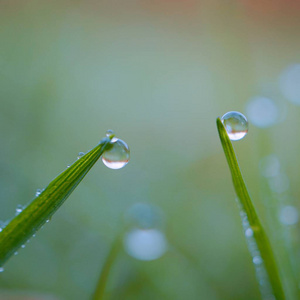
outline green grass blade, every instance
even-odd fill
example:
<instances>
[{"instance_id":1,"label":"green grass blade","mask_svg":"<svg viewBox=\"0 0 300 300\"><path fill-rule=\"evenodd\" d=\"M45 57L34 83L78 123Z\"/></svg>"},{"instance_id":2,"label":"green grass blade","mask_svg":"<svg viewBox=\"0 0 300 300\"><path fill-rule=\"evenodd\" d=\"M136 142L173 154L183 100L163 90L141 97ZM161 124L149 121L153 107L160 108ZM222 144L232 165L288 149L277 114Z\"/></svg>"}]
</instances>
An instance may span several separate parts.
<instances>
[{"instance_id":1,"label":"green grass blade","mask_svg":"<svg viewBox=\"0 0 300 300\"><path fill-rule=\"evenodd\" d=\"M240 170L236 156L231 142L220 118L217 118L217 127L224 152L231 172L233 183L239 202L241 208L247 215L249 224L253 232L253 236L257 245L257 247L263 260L267 274L273 293L277 300L285 299L284 293L279 275L279 273L271 246L267 236L258 218L257 214L253 205Z\"/></svg>"},{"instance_id":2,"label":"green grass blade","mask_svg":"<svg viewBox=\"0 0 300 300\"><path fill-rule=\"evenodd\" d=\"M116 237L116 238L113 243L107 257L105 261L99 277L95 291L92 299L95 300L100 300L104 299L105 291L109 276L111 270L116 260L119 253L122 248L122 236L121 234Z\"/></svg>"},{"instance_id":3,"label":"green grass blade","mask_svg":"<svg viewBox=\"0 0 300 300\"><path fill-rule=\"evenodd\" d=\"M4 264L10 256L14 254L17 249L22 245L46 222L47 222L56 211L63 203L77 186L92 167L103 153L103 152L111 147L110 141L113 136L109 138L105 138L95 147L75 162L68 168L60 174L52 181L50 183L41 194L37 197L18 215L12 219L0 233L0 267Z\"/></svg>"}]
</instances>

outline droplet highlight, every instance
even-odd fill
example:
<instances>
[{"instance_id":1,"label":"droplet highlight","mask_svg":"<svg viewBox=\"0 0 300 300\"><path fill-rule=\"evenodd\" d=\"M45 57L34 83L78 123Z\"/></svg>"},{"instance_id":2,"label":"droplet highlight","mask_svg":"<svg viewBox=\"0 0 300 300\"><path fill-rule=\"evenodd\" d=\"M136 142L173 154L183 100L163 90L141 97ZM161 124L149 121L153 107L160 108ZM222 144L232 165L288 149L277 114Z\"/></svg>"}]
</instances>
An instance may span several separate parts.
<instances>
[{"instance_id":1,"label":"droplet highlight","mask_svg":"<svg viewBox=\"0 0 300 300\"><path fill-rule=\"evenodd\" d=\"M102 161L104 165L111 169L119 169L124 167L129 162L130 156L130 151L128 146L123 140L116 138L111 139L112 147L108 150L103 153L102 157Z\"/></svg>"},{"instance_id":2,"label":"droplet highlight","mask_svg":"<svg viewBox=\"0 0 300 300\"><path fill-rule=\"evenodd\" d=\"M228 112L222 116L221 120L225 128L230 139L230 140L235 141L239 140L245 137L248 131L248 122L246 118L242 113L235 111L231 111L229 112Z\"/></svg>"},{"instance_id":3,"label":"droplet highlight","mask_svg":"<svg viewBox=\"0 0 300 300\"><path fill-rule=\"evenodd\" d=\"M18 204L15 212L15 214L16 216L20 214L23 210L23 206L19 204L19 206Z\"/></svg>"},{"instance_id":4,"label":"droplet highlight","mask_svg":"<svg viewBox=\"0 0 300 300\"><path fill-rule=\"evenodd\" d=\"M4 271L4 268L2 267L0 267L0 273Z\"/></svg>"}]
</instances>

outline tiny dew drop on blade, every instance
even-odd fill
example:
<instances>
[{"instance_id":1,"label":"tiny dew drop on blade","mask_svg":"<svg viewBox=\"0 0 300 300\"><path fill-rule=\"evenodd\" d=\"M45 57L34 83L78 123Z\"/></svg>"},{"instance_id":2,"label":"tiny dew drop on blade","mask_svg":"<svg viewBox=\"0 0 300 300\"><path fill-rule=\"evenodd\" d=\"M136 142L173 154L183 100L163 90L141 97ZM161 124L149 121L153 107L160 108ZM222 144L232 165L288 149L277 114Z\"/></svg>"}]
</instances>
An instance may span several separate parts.
<instances>
[{"instance_id":1,"label":"tiny dew drop on blade","mask_svg":"<svg viewBox=\"0 0 300 300\"><path fill-rule=\"evenodd\" d=\"M112 146L109 150L105 151L102 156L102 161L104 165L111 169L119 169L124 167L129 162L130 156L130 151L128 145L122 140L114 136L114 132L111 130L106 131L106 136L111 138L111 142Z\"/></svg>"},{"instance_id":2,"label":"tiny dew drop on blade","mask_svg":"<svg viewBox=\"0 0 300 300\"><path fill-rule=\"evenodd\" d=\"M246 118L242 113L235 111L231 111L229 112L228 112L222 116L221 120L227 132L230 139L230 140L235 141L239 140L245 137L248 131L248 122Z\"/></svg>"}]
</instances>

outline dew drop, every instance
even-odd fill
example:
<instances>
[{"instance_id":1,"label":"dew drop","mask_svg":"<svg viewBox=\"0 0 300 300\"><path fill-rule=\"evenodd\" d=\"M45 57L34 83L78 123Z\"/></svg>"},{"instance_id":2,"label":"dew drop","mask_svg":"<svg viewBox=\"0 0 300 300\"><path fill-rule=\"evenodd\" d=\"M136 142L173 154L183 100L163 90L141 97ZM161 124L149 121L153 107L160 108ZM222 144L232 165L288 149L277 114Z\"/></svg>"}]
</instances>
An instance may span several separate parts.
<instances>
[{"instance_id":1,"label":"dew drop","mask_svg":"<svg viewBox=\"0 0 300 300\"><path fill-rule=\"evenodd\" d=\"M67 169L68 168L72 165L67 165Z\"/></svg>"},{"instance_id":2,"label":"dew drop","mask_svg":"<svg viewBox=\"0 0 300 300\"><path fill-rule=\"evenodd\" d=\"M119 139L115 138L114 137L111 141L112 145L112 148L104 152L102 156L102 161L104 165L111 169L119 169L123 167L129 162L130 156L130 151L128 145L123 141Z\"/></svg>"},{"instance_id":3,"label":"dew drop","mask_svg":"<svg viewBox=\"0 0 300 300\"><path fill-rule=\"evenodd\" d=\"M253 230L251 228L247 228L245 231L245 236L248 237L252 237L253 235Z\"/></svg>"},{"instance_id":4,"label":"dew drop","mask_svg":"<svg viewBox=\"0 0 300 300\"><path fill-rule=\"evenodd\" d=\"M79 152L77 158L78 159L79 159L86 154L83 152Z\"/></svg>"},{"instance_id":5,"label":"dew drop","mask_svg":"<svg viewBox=\"0 0 300 300\"><path fill-rule=\"evenodd\" d=\"M4 268L2 267L0 267L0 272L3 272L4 270Z\"/></svg>"},{"instance_id":6,"label":"dew drop","mask_svg":"<svg viewBox=\"0 0 300 300\"><path fill-rule=\"evenodd\" d=\"M36 235L37 234L33 234L32 237L35 237Z\"/></svg>"},{"instance_id":7,"label":"dew drop","mask_svg":"<svg viewBox=\"0 0 300 300\"><path fill-rule=\"evenodd\" d=\"M110 136L114 135L114 131L110 129L106 131L106 137L112 137Z\"/></svg>"},{"instance_id":8,"label":"dew drop","mask_svg":"<svg viewBox=\"0 0 300 300\"><path fill-rule=\"evenodd\" d=\"M263 261L261 257L257 255L258 256L254 256L253 259L253 263L256 265L262 264Z\"/></svg>"},{"instance_id":9,"label":"dew drop","mask_svg":"<svg viewBox=\"0 0 300 300\"><path fill-rule=\"evenodd\" d=\"M44 189L37 189L35 195L37 197L42 193Z\"/></svg>"},{"instance_id":10,"label":"dew drop","mask_svg":"<svg viewBox=\"0 0 300 300\"><path fill-rule=\"evenodd\" d=\"M25 248L25 247L24 243L21 247L21 248Z\"/></svg>"},{"instance_id":11,"label":"dew drop","mask_svg":"<svg viewBox=\"0 0 300 300\"><path fill-rule=\"evenodd\" d=\"M19 204L16 209L15 214L16 216L20 214L23 210L23 206Z\"/></svg>"},{"instance_id":12,"label":"dew drop","mask_svg":"<svg viewBox=\"0 0 300 300\"><path fill-rule=\"evenodd\" d=\"M47 223L51 220L47 219L46 222Z\"/></svg>"},{"instance_id":13,"label":"dew drop","mask_svg":"<svg viewBox=\"0 0 300 300\"><path fill-rule=\"evenodd\" d=\"M17 250L15 253L14 251L14 255L18 255L18 254Z\"/></svg>"},{"instance_id":14,"label":"dew drop","mask_svg":"<svg viewBox=\"0 0 300 300\"><path fill-rule=\"evenodd\" d=\"M160 258L167 250L167 242L165 236L161 231L154 229L147 230L141 229L134 229L127 233L124 238L124 244L126 252L131 256L137 259L147 261L154 260Z\"/></svg>"},{"instance_id":15,"label":"dew drop","mask_svg":"<svg viewBox=\"0 0 300 300\"><path fill-rule=\"evenodd\" d=\"M235 111L230 111L232 112L228 112L222 116L221 120L227 132L230 139L234 141L240 140L240 139L244 138L248 131L248 122L246 118L242 113Z\"/></svg>"}]
</instances>

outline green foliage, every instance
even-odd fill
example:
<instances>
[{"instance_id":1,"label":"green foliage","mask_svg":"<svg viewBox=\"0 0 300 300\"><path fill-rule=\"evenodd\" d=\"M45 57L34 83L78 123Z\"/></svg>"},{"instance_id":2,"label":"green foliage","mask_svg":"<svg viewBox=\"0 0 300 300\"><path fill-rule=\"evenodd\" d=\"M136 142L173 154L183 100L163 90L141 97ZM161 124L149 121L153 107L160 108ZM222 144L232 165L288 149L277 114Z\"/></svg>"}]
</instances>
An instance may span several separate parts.
<instances>
[{"instance_id":1,"label":"green foliage","mask_svg":"<svg viewBox=\"0 0 300 300\"><path fill-rule=\"evenodd\" d=\"M277 299L285 299L285 297L282 286L273 252L271 248L270 243L264 229L263 228L256 212L242 176L234 150L225 128L220 118L217 118L217 126L221 142L230 170L235 191L241 208L247 215L250 226L253 231L253 235L262 258L264 262L268 277L272 287L274 295Z\"/></svg>"},{"instance_id":2,"label":"green foliage","mask_svg":"<svg viewBox=\"0 0 300 300\"><path fill-rule=\"evenodd\" d=\"M46 223L69 196L96 162L106 149L107 151L111 145L110 141L113 136L109 138L104 138L99 144L75 162L52 181L50 183L41 194L37 197L19 214L10 221L0 234L0 266L2 266L17 249L22 245L40 228Z\"/></svg>"}]
</instances>

